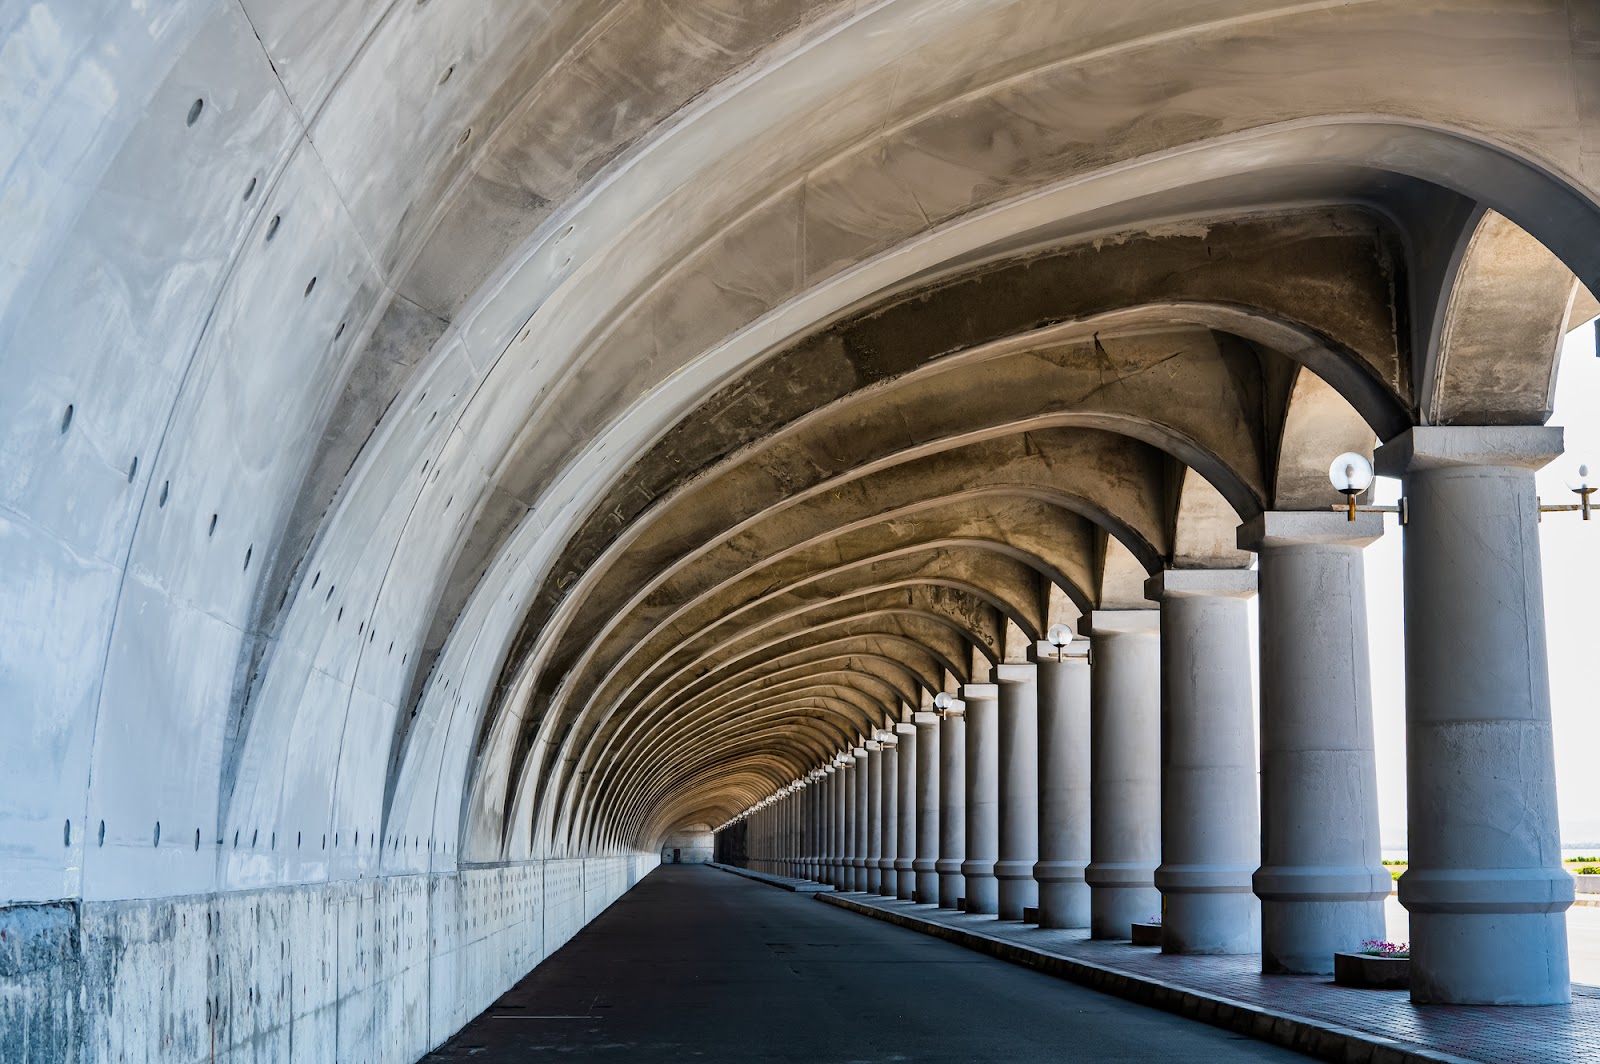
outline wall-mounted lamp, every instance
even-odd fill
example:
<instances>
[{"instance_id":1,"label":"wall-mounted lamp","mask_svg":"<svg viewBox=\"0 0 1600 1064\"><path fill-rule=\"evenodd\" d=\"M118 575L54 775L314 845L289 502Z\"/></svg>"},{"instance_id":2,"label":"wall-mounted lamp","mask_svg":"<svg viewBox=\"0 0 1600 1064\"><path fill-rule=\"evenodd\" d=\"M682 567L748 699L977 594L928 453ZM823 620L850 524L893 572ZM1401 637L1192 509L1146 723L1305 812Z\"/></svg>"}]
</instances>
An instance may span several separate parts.
<instances>
[{"instance_id":1,"label":"wall-mounted lamp","mask_svg":"<svg viewBox=\"0 0 1600 1064\"><path fill-rule=\"evenodd\" d=\"M1329 479L1335 490L1346 497L1346 504L1334 508L1345 510L1349 521L1355 521L1357 512L1398 513L1402 525L1407 522L1406 500L1402 498L1397 506L1358 506L1356 498L1370 487L1374 478L1374 470L1371 461L1359 453L1347 452L1336 456L1329 468Z\"/></svg>"},{"instance_id":2,"label":"wall-mounted lamp","mask_svg":"<svg viewBox=\"0 0 1600 1064\"><path fill-rule=\"evenodd\" d=\"M1068 647L1078 638L1069 626L1062 624L1057 624L1050 627L1046 634L1046 641L1054 648L1058 662L1064 662Z\"/></svg>"},{"instance_id":3,"label":"wall-mounted lamp","mask_svg":"<svg viewBox=\"0 0 1600 1064\"><path fill-rule=\"evenodd\" d=\"M1589 521L1594 508L1593 497L1599 488L1592 481L1588 465L1581 461L1575 466L1574 474L1565 478L1566 485L1580 500L1575 504L1551 505L1539 505L1540 514L1548 512L1579 512L1583 521Z\"/></svg>"}]
</instances>

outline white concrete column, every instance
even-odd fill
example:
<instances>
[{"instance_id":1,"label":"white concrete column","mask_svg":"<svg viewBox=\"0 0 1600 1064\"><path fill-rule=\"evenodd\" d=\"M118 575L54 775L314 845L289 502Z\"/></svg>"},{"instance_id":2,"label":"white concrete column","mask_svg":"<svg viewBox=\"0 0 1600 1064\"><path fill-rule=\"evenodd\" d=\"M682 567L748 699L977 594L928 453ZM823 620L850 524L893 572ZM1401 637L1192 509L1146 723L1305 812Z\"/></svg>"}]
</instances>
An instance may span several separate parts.
<instances>
[{"instance_id":1,"label":"white concrete column","mask_svg":"<svg viewBox=\"0 0 1600 1064\"><path fill-rule=\"evenodd\" d=\"M1000 664L994 669L998 687L998 859L994 868L998 886L998 913L1002 920L1023 920L1024 909L1038 906L1038 885L1033 875L1038 856L1039 824L1037 686L1036 667L1030 663Z\"/></svg>"},{"instance_id":2,"label":"white concrete column","mask_svg":"<svg viewBox=\"0 0 1600 1064\"><path fill-rule=\"evenodd\" d=\"M830 882L840 891L849 890L848 870L848 848L849 844L847 826L850 821L848 799L853 793L853 773L854 759L847 749L840 755L835 767L832 803L833 838L831 848L832 858Z\"/></svg>"},{"instance_id":3,"label":"white concrete column","mask_svg":"<svg viewBox=\"0 0 1600 1064\"><path fill-rule=\"evenodd\" d=\"M1415 427L1380 449L1379 471L1402 477L1410 516L1404 532L1408 745L1409 866L1399 882L1400 899L1410 913L1413 1001L1430 1003L1549 1004L1571 1001L1565 910L1573 903L1574 883L1562 867L1555 780L1535 472L1563 451L1561 429L1527 427Z\"/></svg>"},{"instance_id":4,"label":"white concrete column","mask_svg":"<svg viewBox=\"0 0 1600 1064\"><path fill-rule=\"evenodd\" d=\"M897 881L895 866L898 851L898 763L899 759L898 738L891 730L880 742L882 759L878 870L879 874L877 891L881 896L896 897Z\"/></svg>"},{"instance_id":5,"label":"white concrete column","mask_svg":"<svg viewBox=\"0 0 1600 1064\"><path fill-rule=\"evenodd\" d=\"M1360 514L1354 523L1341 513L1274 512L1261 515L1240 528L1239 545L1259 554L1261 731L1261 865L1253 879L1262 907L1262 957L1264 972L1330 973L1335 952L1359 949L1363 940L1385 937L1384 903L1393 882L1381 863L1362 548L1383 534L1381 514Z\"/></svg>"},{"instance_id":6,"label":"white concrete column","mask_svg":"<svg viewBox=\"0 0 1600 1064\"><path fill-rule=\"evenodd\" d=\"M1163 897L1163 952L1191 954L1254 954L1260 949L1260 907L1251 887L1260 847L1248 601L1256 592L1256 573L1237 570L1171 570L1149 578L1145 597L1161 602L1161 863L1154 880Z\"/></svg>"},{"instance_id":7,"label":"white concrete column","mask_svg":"<svg viewBox=\"0 0 1600 1064\"><path fill-rule=\"evenodd\" d=\"M848 890L861 892L866 890L866 849L868 842L868 831L870 788L868 757L868 749L864 745L854 749L853 787L850 799L850 829L851 844L849 853Z\"/></svg>"},{"instance_id":8,"label":"white concrete column","mask_svg":"<svg viewBox=\"0 0 1600 1064\"><path fill-rule=\"evenodd\" d=\"M930 904L938 901L940 890L937 866L940 858L942 806L941 741L939 717L933 713L919 711L912 716L916 732L916 834L917 847L913 865L915 887L914 900L919 903Z\"/></svg>"},{"instance_id":9,"label":"white concrete column","mask_svg":"<svg viewBox=\"0 0 1600 1064\"><path fill-rule=\"evenodd\" d=\"M881 890L882 829L883 765L883 750L880 741L872 740L867 742L867 800L864 810L863 836L865 843L863 850L863 877L860 885L862 890L876 895Z\"/></svg>"},{"instance_id":10,"label":"white concrete column","mask_svg":"<svg viewBox=\"0 0 1600 1064\"><path fill-rule=\"evenodd\" d=\"M937 782L939 794L937 882L936 896L939 907L954 909L965 896L965 882L961 869L965 854L966 822L965 782L966 776L966 727L963 706L958 701L941 714L933 750L938 756ZM919 878L919 901L930 900L922 896L922 886Z\"/></svg>"},{"instance_id":11,"label":"white concrete column","mask_svg":"<svg viewBox=\"0 0 1600 1064\"><path fill-rule=\"evenodd\" d=\"M1083 875L1090 858L1090 672L1087 641L1075 641L1061 650L1047 643L1038 643L1039 857L1034 873L1039 886L1039 921L1041 928L1074 928L1090 926L1090 892Z\"/></svg>"},{"instance_id":12,"label":"white concrete column","mask_svg":"<svg viewBox=\"0 0 1600 1064\"><path fill-rule=\"evenodd\" d=\"M1160 912L1160 896L1153 879L1160 857L1160 660L1159 613L1155 610L1096 610L1087 618L1093 663L1091 682L1091 861L1084 874L1091 891L1091 933L1094 938L1124 940L1130 937L1132 923L1150 919Z\"/></svg>"},{"instance_id":13,"label":"white concrete column","mask_svg":"<svg viewBox=\"0 0 1600 1064\"><path fill-rule=\"evenodd\" d=\"M998 684L965 684L962 695L966 705L966 815L965 856L961 868L965 882L966 912L992 915L998 912L998 882L995 877L995 866L999 852L999 760L998 737Z\"/></svg>"},{"instance_id":14,"label":"white concrete column","mask_svg":"<svg viewBox=\"0 0 1600 1064\"><path fill-rule=\"evenodd\" d=\"M917 816L919 796L917 781L917 726L913 723L899 723L895 727L898 740L896 824L897 844L893 866L895 873L895 896L902 900L913 900L915 896L915 862L917 855ZM933 814L937 815L936 803Z\"/></svg>"}]
</instances>

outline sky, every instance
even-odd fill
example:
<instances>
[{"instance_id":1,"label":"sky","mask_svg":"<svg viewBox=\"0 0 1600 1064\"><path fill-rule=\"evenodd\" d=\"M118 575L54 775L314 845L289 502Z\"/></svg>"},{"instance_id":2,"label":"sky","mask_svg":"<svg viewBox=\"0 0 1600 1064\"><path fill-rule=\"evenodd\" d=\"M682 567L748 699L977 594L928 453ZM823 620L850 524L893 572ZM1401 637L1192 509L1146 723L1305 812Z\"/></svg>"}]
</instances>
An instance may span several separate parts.
<instances>
[{"instance_id":1,"label":"sky","mask_svg":"<svg viewBox=\"0 0 1600 1064\"><path fill-rule=\"evenodd\" d=\"M1600 846L1600 794L1593 785L1600 742L1600 679L1595 674L1595 655L1600 649L1600 589L1595 557L1600 553L1600 514L1586 524L1576 513L1547 514L1540 527L1558 795L1564 847ZM1396 517L1386 517L1386 535L1365 551L1380 814L1385 849L1405 848L1406 801L1401 533ZM1564 482L1582 459L1600 473L1600 358L1596 357L1594 328L1586 324L1567 335L1558 372L1555 411L1549 423L1565 427L1566 455L1538 474L1541 501L1552 504L1576 501ZM1399 493L1399 482L1381 477L1374 492L1379 503L1393 503Z\"/></svg>"}]
</instances>

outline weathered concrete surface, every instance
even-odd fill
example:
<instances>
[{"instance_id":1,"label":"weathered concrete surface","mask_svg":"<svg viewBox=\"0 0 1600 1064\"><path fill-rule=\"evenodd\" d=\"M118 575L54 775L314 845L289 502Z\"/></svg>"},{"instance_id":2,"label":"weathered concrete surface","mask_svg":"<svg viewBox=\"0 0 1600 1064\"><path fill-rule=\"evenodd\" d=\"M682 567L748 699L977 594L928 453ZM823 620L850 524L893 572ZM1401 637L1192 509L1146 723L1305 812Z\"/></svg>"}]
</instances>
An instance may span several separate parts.
<instances>
[{"instance_id":1,"label":"weathered concrete surface","mask_svg":"<svg viewBox=\"0 0 1600 1064\"><path fill-rule=\"evenodd\" d=\"M0 908L0 1058L18 1062L267 1060L411 1062L439 1043L583 927L657 864L655 855L538 862L433 875L401 876L144 901L93 901Z\"/></svg>"}]
</instances>

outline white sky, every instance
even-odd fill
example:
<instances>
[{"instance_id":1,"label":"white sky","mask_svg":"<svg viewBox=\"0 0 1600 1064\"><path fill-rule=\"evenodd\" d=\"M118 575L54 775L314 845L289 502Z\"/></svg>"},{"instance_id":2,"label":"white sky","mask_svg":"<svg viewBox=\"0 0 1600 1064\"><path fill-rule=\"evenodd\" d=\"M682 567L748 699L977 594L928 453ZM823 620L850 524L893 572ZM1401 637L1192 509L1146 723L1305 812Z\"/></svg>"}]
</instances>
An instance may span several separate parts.
<instances>
[{"instance_id":1,"label":"white sky","mask_svg":"<svg viewBox=\"0 0 1600 1064\"><path fill-rule=\"evenodd\" d=\"M1600 583L1596 578L1595 558L1600 551L1600 516L1586 524L1575 514L1549 514L1540 526L1559 801L1564 846L1600 845L1600 792L1595 791L1596 758L1600 753L1600 685L1595 673L1600 645ZM1403 633L1401 539L1397 521L1391 517L1384 537L1365 551L1380 810L1385 848L1403 849L1406 824ZM1540 497L1547 503L1575 501L1563 480L1574 472L1580 456L1600 473L1600 358L1596 357L1594 328L1585 325L1568 335L1558 375L1555 410L1550 424L1565 427L1567 455L1539 474ZM1381 479L1375 493L1379 502L1392 503L1398 494L1398 481Z\"/></svg>"}]
</instances>

